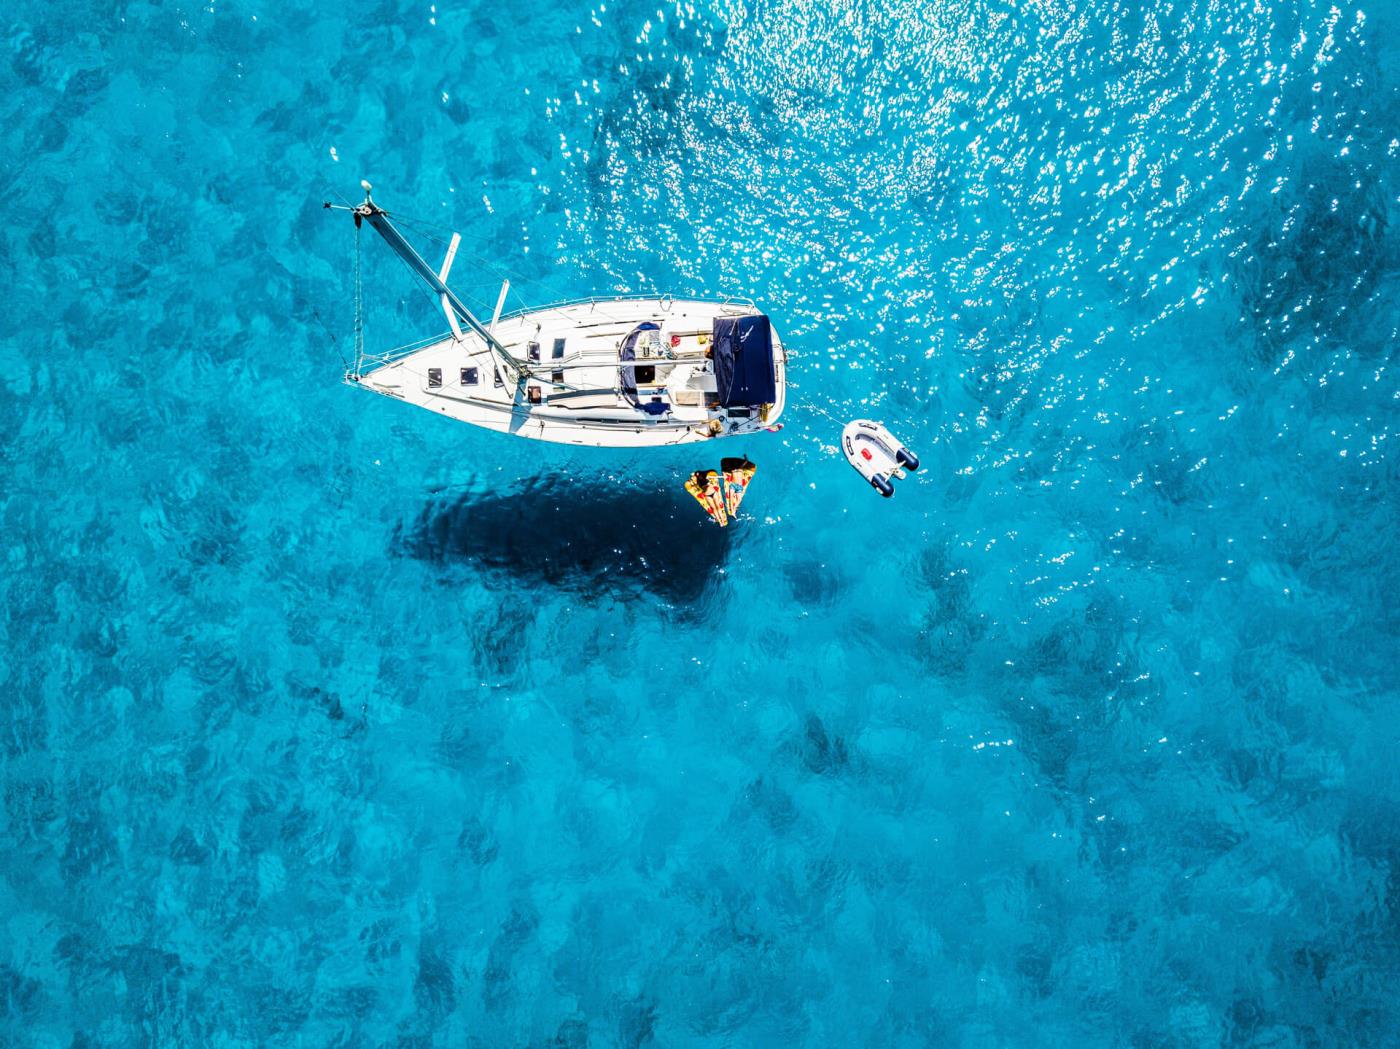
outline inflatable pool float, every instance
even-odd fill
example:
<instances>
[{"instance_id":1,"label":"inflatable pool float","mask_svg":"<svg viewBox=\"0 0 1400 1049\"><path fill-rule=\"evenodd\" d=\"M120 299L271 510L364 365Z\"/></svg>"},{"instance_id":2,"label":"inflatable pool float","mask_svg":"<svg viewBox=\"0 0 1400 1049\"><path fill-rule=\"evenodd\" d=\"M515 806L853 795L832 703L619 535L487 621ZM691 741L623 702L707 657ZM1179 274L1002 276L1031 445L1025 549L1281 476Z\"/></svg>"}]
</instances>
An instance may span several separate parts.
<instances>
[{"instance_id":1,"label":"inflatable pool float","mask_svg":"<svg viewBox=\"0 0 1400 1049\"><path fill-rule=\"evenodd\" d=\"M736 517L747 487L756 472L756 465L744 457L727 457L722 459L721 464L724 486L725 509L730 518Z\"/></svg>"},{"instance_id":2,"label":"inflatable pool float","mask_svg":"<svg viewBox=\"0 0 1400 1049\"><path fill-rule=\"evenodd\" d=\"M711 519L722 527L727 526L728 522L724 495L721 487L719 474L713 470L702 470L696 472L687 479L684 486L689 493L699 502Z\"/></svg>"},{"instance_id":3,"label":"inflatable pool float","mask_svg":"<svg viewBox=\"0 0 1400 1049\"><path fill-rule=\"evenodd\" d=\"M893 479L906 477L905 470L918 471L920 461L881 424L868 420L854 420L845 426L842 433L842 446L848 461L881 495L887 498L894 494Z\"/></svg>"}]
</instances>

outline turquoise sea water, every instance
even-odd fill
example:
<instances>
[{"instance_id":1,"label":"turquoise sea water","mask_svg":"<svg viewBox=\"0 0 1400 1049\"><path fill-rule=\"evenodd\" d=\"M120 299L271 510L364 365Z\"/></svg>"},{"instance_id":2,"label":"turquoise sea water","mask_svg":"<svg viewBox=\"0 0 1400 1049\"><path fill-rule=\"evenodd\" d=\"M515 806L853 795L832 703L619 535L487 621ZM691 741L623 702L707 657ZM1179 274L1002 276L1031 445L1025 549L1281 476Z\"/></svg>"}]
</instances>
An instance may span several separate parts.
<instances>
[{"instance_id":1,"label":"turquoise sea water","mask_svg":"<svg viewBox=\"0 0 1400 1049\"><path fill-rule=\"evenodd\" d=\"M0 313L0 781L0 1044L22 1046L516 1046L1379 1047L1400 1045L1400 601L1395 343L1400 316L1400 12L1393 4L1248 1L605 4L18 2L0 13L5 306ZM792 403L782 434L688 454L567 450L474 431L337 382L351 345L353 229L321 204L364 176L436 261L444 228L465 235L456 279L488 309L502 269L531 302L598 292L748 292L766 307L794 352ZM926 469L884 502L837 455L839 419L879 417L921 454ZM367 341L380 349L442 328L395 260L366 241ZM681 474L742 450L760 464L740 522L720 533L678 487Z\"/></svg>"}]
</instances>

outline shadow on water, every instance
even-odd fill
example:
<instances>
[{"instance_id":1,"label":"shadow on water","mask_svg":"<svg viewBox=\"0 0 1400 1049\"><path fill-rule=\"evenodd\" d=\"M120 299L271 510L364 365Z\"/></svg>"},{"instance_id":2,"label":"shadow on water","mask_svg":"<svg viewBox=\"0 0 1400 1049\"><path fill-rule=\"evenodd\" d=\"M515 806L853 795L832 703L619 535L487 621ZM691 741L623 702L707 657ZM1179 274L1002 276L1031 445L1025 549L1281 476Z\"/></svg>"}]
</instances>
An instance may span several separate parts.
<instances>
[{"instance_id":1,"label":"shadow on water","mask_svg":"<svg viewBox=\"0 0 1400 1049\"><path fill-rule=\"evenodd\" d=\"M458 493L430 502L415 521L396 530L395 545L410 557L435 563L459 563L483 569L503 582L550 585L589 595L631 596L649 593L672 603L700 601L724 567L733 533L715 526L679 484L673 488L624 481L604 474L584 476L553 473L497 491Z\"/></svg>"}]
</instances>

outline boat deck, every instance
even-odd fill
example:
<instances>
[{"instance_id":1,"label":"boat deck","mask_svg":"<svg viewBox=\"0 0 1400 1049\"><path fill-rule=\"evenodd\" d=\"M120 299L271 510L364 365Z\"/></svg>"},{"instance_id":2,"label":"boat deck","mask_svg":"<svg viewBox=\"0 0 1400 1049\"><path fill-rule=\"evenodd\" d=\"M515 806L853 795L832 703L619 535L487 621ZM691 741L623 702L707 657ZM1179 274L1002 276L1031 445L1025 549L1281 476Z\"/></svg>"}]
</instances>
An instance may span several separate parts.
<instances>
[{"instance_id":1,"label":"boat deck","mask_svg":"<svg viewBox=\"0 0 1400 1049\"><path fill-rule=\"evenodd\" d=\"M518 385L508 376L500 376L484 339L468 331L460 340L450 333L373 359L379 364L351 379L366 388L478 426L542 440L579 445L638 446L679 444L762 430L776 421L784 403L785 357L776 333L772 333L777 400L768 408L720 408L712 363L707 356L714 319L757 313L751 303L662 298L586 300L521 311L501 318L492 332L512 357L525 363L532 374ZM618 355L624 339L646 321L660 326L662 353L624 361ZM622 370L634 368L637 404L623 391ZM651 404L656 415L639 406Z\"/></svg>"}]
</instances>

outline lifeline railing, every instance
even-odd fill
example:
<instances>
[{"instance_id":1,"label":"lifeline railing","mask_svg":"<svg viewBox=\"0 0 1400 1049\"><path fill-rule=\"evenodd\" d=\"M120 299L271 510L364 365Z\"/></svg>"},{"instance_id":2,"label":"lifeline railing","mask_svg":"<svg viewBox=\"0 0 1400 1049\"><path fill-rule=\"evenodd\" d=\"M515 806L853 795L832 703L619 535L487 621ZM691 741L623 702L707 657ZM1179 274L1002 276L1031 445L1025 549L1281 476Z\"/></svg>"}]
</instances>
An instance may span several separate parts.
<instances>
[{"instance_id":1,"label":"lifeline railing","mask_svg":"<svg viewBox=\"0 0 1400 1049\"><path fill-rule=\"evenodd\" d=\"M378 353L362 353L357 356L353 376L363 375L367 369L383 366L404 358L423 348L454 338L452 332L445 332L440 334L428 337ZM347 375L347 381L351 381L351 375Z\"/></svg>"},{"instance_id":2,"label":"lifeline railing","mask_svg":"<svg viewBox=\"0 0 1400 1049\"><path fill-rule=\"evenodd\" d=\"M620 301L637 301L654 299L665 304L664 309L669 309L670 304L679 301L714 303L724 306L741 305L756 309L756 305L751 299L740 296L707 297L703 296L677 296L669 292L658 295L653 293L644 292L601 296L593 295L561 300L538 306L525 306L501 315L501 320L512 319L528 313L546 312L586 304L593 306Z\"/></svg>"},{"instance_id":3,"label":"lifeline railing","mask_svg":"<svg viewBox=\"0 0 1400 1049\"><path fill-rule=\"evenodd\" d=\"M553 302L542 306L527 306L501 315L497 322L517 318L525 314L547 312L587 304L594 306L619 301L637 301L653 299L665 304L662 308L667 309L676 301L704 302L727 306L744 306L754 309L758 308L751 299L741 296L708 297L694 296L678 297L669 293L658 295L650 293L632 293L606 296L585 296ZM363 353L357 356L354 372L346 376L346 382L353 382L352 376L362 376L368 368L380 367L404 358L419 350L454 337L452 332L445 332L377 353Z\"/></svg>"}]
</instances>

